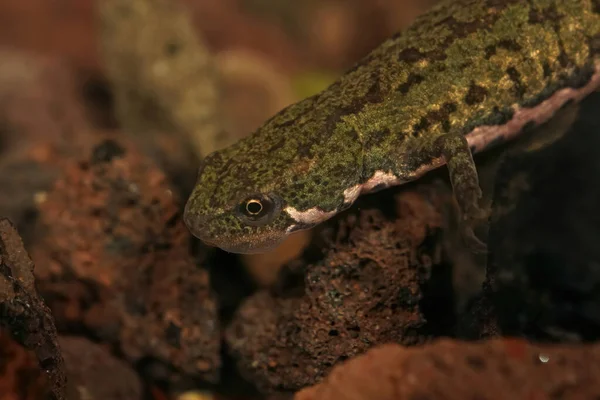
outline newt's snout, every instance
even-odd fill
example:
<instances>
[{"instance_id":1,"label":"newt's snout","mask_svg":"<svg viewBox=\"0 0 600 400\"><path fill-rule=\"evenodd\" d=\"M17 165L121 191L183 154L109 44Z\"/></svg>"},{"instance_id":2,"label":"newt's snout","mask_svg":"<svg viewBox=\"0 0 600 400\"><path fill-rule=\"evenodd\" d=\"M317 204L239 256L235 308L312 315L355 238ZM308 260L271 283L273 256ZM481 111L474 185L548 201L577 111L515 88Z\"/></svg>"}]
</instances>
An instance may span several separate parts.
<instances>
[{"instance_id":1,"label":"newt's snout","mask_svg":"<svg viewBox=\"0 0 600 400\"><path fill-rule=\"evenodd\" d=\"M209 242L210 240L207 233L207 229L209 222L210 218L201 216L193 211L193 200L189 199L185 206L183 216L183 220L189 231L196 237L202 240L202 241Z\"/></svg>"}]
</instances>

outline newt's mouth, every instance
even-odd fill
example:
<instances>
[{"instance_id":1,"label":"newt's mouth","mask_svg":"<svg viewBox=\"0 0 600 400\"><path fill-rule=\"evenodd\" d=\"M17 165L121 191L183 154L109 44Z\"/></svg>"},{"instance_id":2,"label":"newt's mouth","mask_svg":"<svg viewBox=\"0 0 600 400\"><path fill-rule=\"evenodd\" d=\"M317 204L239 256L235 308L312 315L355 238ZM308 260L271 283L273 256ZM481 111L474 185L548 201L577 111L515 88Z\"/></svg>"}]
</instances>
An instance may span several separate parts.
<instances>
[{"instance_id":1,"label":"newt's mouth","mask_svg":"<svg viewBox=\"0 0 600 400\"><path fill-rule=\"evenodd\" d=\"M259 254L269 252L273 250L284 240L286 235L257 235L243 238L225 237L218 238L205 236L202 233L198 234L193 233L195 236L207 245L219 248L227 252L241 254Z\"/></svg>"},{"instance_id":2,"label":"newt's mouth","mask_svg":"<svg viewBox=\"0 0 600 400\"><path fill-rule=\"evenodd\" d=\"M273 242L265 242L257 243L248 241L235 243L231 242L227 243L214 243L209 245L217 247L227 252L241 254L256 254L267 253L273 250L280 244L282 240L278 240ZM209 244L209 242L205 242L205 243Z\"/></svg>"}]
</instances>

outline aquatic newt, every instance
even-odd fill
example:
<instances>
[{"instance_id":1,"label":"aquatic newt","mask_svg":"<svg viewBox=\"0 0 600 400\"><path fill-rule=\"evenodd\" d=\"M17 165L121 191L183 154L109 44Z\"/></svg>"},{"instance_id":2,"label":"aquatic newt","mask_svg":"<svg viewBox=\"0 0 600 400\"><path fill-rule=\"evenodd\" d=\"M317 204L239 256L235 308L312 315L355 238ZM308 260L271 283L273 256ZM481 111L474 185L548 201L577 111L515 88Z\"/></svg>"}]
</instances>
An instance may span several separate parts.
<instances>
[{"instance_id":1,"label":"aquatic newt","mask_svg":"<svg viewBox=\"0 0 600 400\"><path fill-rule=\"evenodd\" d=\"M600 0L443 0L428 12L418 17L410 27L388 39L357 63L323 91L283 109L242 140L205 158L200 166L196 185L185 206L184 221L194 235L209 244L235 253L255 253L269 250L295 231L313 227L351 206L359 195L415 180L430 170L446 164L468 242L474 251L485 251L486 247L474 234L473 227L487 219L473 154L515 138L523 131L546 122L566 104L579 101L600 86Z\"/></svg>"}]
</instances>

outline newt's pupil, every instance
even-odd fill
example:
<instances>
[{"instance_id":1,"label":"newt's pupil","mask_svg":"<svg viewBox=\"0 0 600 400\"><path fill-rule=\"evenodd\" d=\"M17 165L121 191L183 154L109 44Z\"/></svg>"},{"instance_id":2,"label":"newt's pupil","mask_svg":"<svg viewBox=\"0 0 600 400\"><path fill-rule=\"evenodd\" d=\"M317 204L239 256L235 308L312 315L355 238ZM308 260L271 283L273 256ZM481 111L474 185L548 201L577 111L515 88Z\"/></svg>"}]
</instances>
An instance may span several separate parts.
<instances>
[{"instance_id":1,"label":"newt's pupil","mask_svg":"<svg viewBox=\"0 0 600 400\"><path fill-rule=\"evenodd\" d=\"M260 213L262 211L263 207L259 200L251 200L247 202L246 207L247 212L252 215L256 215Z\"/></svg>"}]
</instances>

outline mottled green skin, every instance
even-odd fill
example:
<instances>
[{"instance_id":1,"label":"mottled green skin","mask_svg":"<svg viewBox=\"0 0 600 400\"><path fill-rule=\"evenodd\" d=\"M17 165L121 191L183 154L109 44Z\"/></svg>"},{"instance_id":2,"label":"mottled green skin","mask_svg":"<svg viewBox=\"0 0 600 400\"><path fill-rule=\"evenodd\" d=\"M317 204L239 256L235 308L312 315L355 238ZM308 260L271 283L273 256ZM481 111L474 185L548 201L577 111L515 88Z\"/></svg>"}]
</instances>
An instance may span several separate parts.
<instances>
[{"instance_id":1,"label":"mottled green skin","mask_svg":"<svg viewBox=\"0 0 600 400\"><path fill-rule=\"evenodd\" d=\"M406 180L416 178L418 168L441 156L440 139L443 135L464 135L480 125L502 124L512 117L512 105L534 106L565 86L583 86L590 78L600 50L600 0L528 0L446 0L417 19L410 28L383 43L323 92L288 107L274 116L252 134L232 146L207 157L200 169L197 185L189 199L184 218L193 233L205 241L233 252L263 251L286 237L286 230L295 221L283 210L268 225L248 226L239 219L235 211L246 196L255 193L275 193L283 199L283 208L290 206L300 211L317 208L323 211L340 211L351 204L344 203L344 190L369 179L377 171L391 172ZM470 152L463 152L456 140L449 140L450 152L469 165ZM460 161L455 173L457 180L476 180L476 172L461 172Z\"/></svg>"}]
</instances>

